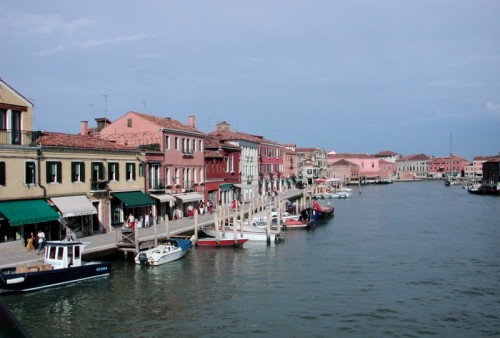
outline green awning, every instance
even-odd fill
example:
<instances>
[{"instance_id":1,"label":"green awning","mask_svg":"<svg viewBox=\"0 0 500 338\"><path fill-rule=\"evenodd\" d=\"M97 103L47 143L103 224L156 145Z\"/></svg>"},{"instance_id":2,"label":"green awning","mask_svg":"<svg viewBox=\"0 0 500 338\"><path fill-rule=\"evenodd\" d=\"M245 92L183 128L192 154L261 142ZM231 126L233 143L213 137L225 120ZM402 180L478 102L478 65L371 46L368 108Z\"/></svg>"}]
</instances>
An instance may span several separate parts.
<instances>
[{"instance_id":1,"label":"green awning","mask_svg":"<svg viewBox=\"0 0 500 338\"><path fill-rule=\"evenodd\" d=\"M221 191L228 190L232 189L233 185L234 184L229 183L227 184L221 184L220 183L219 188Z\"/></svg>"},{"instance_id":2,"label":"green awning","mask_svg":"<svg viewBox=\"0 0 500 338\"><path fill-rule=\"evenodd\" d=\"M154 200L147 195L140 191L134 191L130 192L113 192L112 195L117 198L125 204L128 208L138 207L149 206L154 205Z\"/></svg>"},{"instance_id":3,"label":"green awning","mask_svg":"<svg viewBox=\"0 0 500 338\"><path fill-rule=\"evenodd\" d=\"M292 179L287 179L287 181L289 184L293 184L293 183Z\"/></svg>"},{"instance_id":4,"label":"green awning","mask_svg":"<svg viewBox=\"0 0 500 338\"><path fill-rule=\"evenodd\" d=\"M37 199L35 200L20 200L16 201L0 202L0 214L7 218L12 226L53 221L60 219L60 215L54 210L42 199Z\"/></svg>"}]
</instances>

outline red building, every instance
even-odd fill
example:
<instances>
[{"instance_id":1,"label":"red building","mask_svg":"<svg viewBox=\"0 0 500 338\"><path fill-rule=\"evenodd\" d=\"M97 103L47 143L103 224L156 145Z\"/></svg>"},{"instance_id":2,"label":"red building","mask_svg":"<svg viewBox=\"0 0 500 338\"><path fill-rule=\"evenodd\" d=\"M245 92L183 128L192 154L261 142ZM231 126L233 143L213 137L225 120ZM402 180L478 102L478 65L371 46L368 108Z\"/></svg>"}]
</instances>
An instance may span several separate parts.
<instances>
[{"instance_id":1,"label":"red building","mask_svg":"<svg viewBox=\"0 0 500 338\"><path fill-rule=\"evenodd\" d=\"M239 200L239 195L240 190L236 185L241 183L239 174L240 170L240 156L241 150L239 147L223 141L220 141L213 137L207 136L205 139L205 163L206 169L205 192L204 198L206 202L211 202L216 205L225 205L235 200Z\"/></svg>"},{"instance_id":2,"label":"red building","mask_svg":"<svg viewBox=\"0 0 500 338\"><path fill-rule=\"evenodd\" d=\"M428 170L429 172L429 176L438 178L441 177L445 177L450 175L455 176L464 177L464 169L468 162L467 160L458 156L453 155L446 157L434 157L429 160L429 166Z\"/></svg>"}]
</instances>

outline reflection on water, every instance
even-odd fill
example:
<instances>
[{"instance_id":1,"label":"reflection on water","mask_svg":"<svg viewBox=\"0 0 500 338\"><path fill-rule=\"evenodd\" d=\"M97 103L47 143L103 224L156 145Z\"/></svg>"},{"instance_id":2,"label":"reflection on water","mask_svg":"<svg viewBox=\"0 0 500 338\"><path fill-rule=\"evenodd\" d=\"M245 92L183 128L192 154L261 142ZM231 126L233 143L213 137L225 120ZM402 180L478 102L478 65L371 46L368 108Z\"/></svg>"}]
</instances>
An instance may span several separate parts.
<instances>
[{"instance_id":1,"label":"reflection on water","mask_svg":"<svg viewBox=\"0 0 500 338\"><path fill-rule=\"evenodd\" d=\"M375 336L379 337L426 336L475 336L498 335L500 331L500 229L500 199L471 195L458 187L445 187L439 182L420 182L416 183L364 187L361 194L356 193L348 200L334 200L336 215L332 220L312 231L289 231L284 242L270 245L247 242L243 248L195 248L183 259L157 267L136 266L132 261L115 260L111 277L28 294L1 296L34 337L96 336L107 337L139 336L144 337L193 336L214 337L254 336L271 337L316 336Z\"/></svg>"}]
</instances>

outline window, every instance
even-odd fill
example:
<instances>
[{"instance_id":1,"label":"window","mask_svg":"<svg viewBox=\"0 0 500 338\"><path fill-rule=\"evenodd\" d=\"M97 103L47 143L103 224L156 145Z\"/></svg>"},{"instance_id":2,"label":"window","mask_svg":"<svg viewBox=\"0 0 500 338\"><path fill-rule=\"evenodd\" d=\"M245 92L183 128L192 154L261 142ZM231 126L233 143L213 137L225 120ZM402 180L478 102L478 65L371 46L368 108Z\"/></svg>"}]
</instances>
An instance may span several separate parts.
<instances>
[{"instance_id":1,"label":"window","mask_svg":"<svg viewBox=\"0 0 500 338\"><path fill-rule=\"evenodd\" d=\"M126 166L126 177L127 181L134 181L136 178L136 168L135 163L127 163Z\"/></svg>"},{"instance_id":2,"label":"window","mask_svg":"<svg viewBox=\"0 0 500 338\"><path fill-rule=\"evenodd\" d=\"M71 173L72 181L73 183L78 182L84 182L85 180L85 164L82 162L72 162L71 167Z\"/></svg>"},{"instance_id":3,"label":"window","mask_svg":"<svg viewBox=\"0 0 500 338\"><path fill-rule=\"evenodd\" d=\"M5 179L6 175L5 170L5 162L0 162L0 184L1 186L5 186Z\"/></svg>"},{"instance_id":4,"label":"window","mask_svg":"<svg viewBox=\"0 0 500 338\"><path fill-rule=\"evenodd\" d=\"M159 189L160 187L160 165L158 164L150 164L149 167L149 182L148 189Z\"/></svg>"},{"instance_id":5,"label":"window","mask_svg":"<svg viewBox=\"0 0 500 338\"><path fill-rule=\"evenodd\" d=\"M140 162L139 167L138 173L139 177L144 177L144 165L145 164L141 163Z\"/></svg>"},{"instance_id":6,"label":"window","mask_svg":"<svg viewBox=\"0 0 500 338\"><path fill-rule=\"evenodd\" d=\"M127 126L128 128L132 128L132 118L128 118L130 119L127 119Z\"/></svg>"},{"instance_id":7,"label":"window","mask_svg":"<svg viewBox=\"0 0 500 338\"><path fill-rule=\"evenodd\" d=\"M104 174L104 167L103 163L99 162L92 162L91 167L92 165L91 178L94 181L100 180L103 180Z\"/></svg>"},{"instance_id":8,"label":"window","mask_svg":"<svg viewBox=\"0 0 500 338\"><path fill-rule=\"evenodd\" d=\"M165 148L166 150L170 149L170 139L169 135L166 135L165 138Z\"/></svg>"},{"instance_id":9,"label":"window","mask_svg":"<svg viewBox=\"0 0 500 338\"><path fill-rule=\"evenodd\" d=\"M108 180L111 181L119 181L119 164L115 162L111 162L113 163L108 163Z\"/></svg>"},{"instance_id":10,"label":"window","mask_svg":"<svg viewBox=\"0 0 500 338\"><path fill-rule=\"evenodd\" d=\"M11 111L11 143L14 144L21 144L21 118L22 114L21 111L13 111L15 110Z\"/></svg>"},{"instance_id":11,"label":"window","mask_svg":"<svg viewBox=\"0 0 500 338\"><path fill-rule=\"evenodd\" d=\"M25 165L25 184L35 184L36 182L36 167L35 162L26 162Z\"/></svg>"},{"instance_id":12,"label":"window","mask_svg":"<svg viewBox=\"0 0 500 338\"><path fill-rule=\"evenodd\" d=\"M0 130L5 130L6 128L6 118L7 114L5 109L0 109Z\"/></svg>"},{"instance_id":13,"label":"window","mask_svg":"<svg viewBox=\"0 0 500 338\"><path fill-rule=\"evenodd\" d=\"M62 167L61 162L57 161L47 161L46 166L46 182L49 183L61 183L62 181L61 168Z\"/></svg>"},{"instance_id":14,"label":"window","mask_svg":"<svg viewBox=\"0 0 500 338\"><path fill-rule=\"evenodd\" d=\"M193 154L196 150L195 147L196 149L196 141L194 138L192 141L192 145L191 150Z\"/></svg>"},{"instance_id":15,"label":"window","mask_svg":"<svg viewBox=\"0 0 500 338\"><path fill-rule=\"evenodd\" d=\"M175 150L179 150L179 146L178 141L179 143L179 139L180 138L176 137L174 139L174 148Z\"/></svg>"}]
</instances>

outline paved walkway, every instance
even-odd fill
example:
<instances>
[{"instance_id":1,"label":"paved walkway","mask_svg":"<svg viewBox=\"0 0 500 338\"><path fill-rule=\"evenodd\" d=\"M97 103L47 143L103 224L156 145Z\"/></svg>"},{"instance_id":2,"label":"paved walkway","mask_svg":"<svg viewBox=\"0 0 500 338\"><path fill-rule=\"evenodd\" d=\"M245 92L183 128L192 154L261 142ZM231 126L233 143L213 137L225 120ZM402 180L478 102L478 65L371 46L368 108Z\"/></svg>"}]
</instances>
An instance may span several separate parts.
<instances>
[{"instance_id":1,"label":"paved walkway","mask_svg":"<svg viewBox=\"0 0 500 338\"><path fill-rule=\"evenodd\" d=\"M37 255L37 251L26 252L23 239L19 241L0 243L0 268L9 266L39 262L43 260L42 255ZM101 234L83 238L79 238L78 240L91 243L85 249L85 253L94 253L104 251L113 250L118 242L122 239L121 231L116 231L105 234ZM169 221L169 228L171 236L189 232L194 230L194 219L184 218L179 220ZM140 241L151 240L155 238L154 226L147 228L142 228L138 229L138 236ZM214 224L214 215L208 214L198 215L198 226ZM166 222L156 224L156 235L161 238L166 237L167 233ZM302 196L302 190L290 190L285 193L284 199L296 198ZM245 212L248 208L248 203L243 205Z\"/></svg>"}]
</instances>

